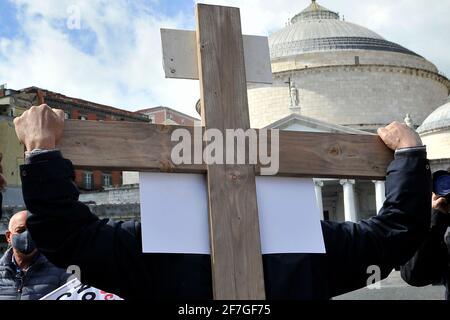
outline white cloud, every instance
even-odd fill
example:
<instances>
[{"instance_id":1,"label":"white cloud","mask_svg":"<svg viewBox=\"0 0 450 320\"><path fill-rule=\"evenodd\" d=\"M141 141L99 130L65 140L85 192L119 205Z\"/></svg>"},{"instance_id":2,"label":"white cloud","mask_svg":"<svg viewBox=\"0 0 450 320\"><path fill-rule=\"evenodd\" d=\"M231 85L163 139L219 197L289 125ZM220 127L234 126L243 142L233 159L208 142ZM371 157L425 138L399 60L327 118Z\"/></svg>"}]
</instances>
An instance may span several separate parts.
<instances>
[{"instance_id":1,"label":"white cloud","mask_svg":"<svg viewBox=\"0 0 450 320\"><path fill-rule=\"evenodd\" d=\"M170 106L191 114L195 114L194 106L199 96L198 82L194 81L184 81L168 80L164 78L159 30L162 27L180 28L187 18L183 16L169 17L160 16L147 10L144 6L137 3L131 8L126 0L110 2L106 5L106 1L81 1L77 3L81 13L81 27L95 35L97 40L93 54L87 53L74 43L64 25L68 16L67 8L74 3L70 1L40 1L38 6L35 1L15 0L21 9L19 14L23 29L28 39L0 39L0 51L7 59L0 61L0 74L3 78L0 82L7 82L10 88L21 88L34 85L72 96L133 110L162 104ZM70 31L76 36L78 31Z\"/></svg>"},{"instance_id":2,"label":"white cloud","mask_svg":"<svg viewBox=\"0 0 450 320\"><path fill-rule=\"evenodd\" d=\"M163 76L159 28L183 28L192 24L194 12L194 0L185 0L192 4L192 11L184 12L172 17L165 16L140 1L120 0L115 1L97 0L47 0L43 1L23 0L12 0L19 8L19 20L26 38L8 39L0 37L0 55L7 57L0 61L0 83L7 82L10 88L21 88L34 85L77 97L133 110L158 105L167 105L195 116L194 106L199 96L198 81L168 80ZM450 1L440 1L432 4L419 0L369 0L363 1L321 0L320 4L345 16L346 20L368 27L387 39L398 43L422 55L437 65L444 72L450 75L450 42L446 33L450 28ZM310 0L295 1L289 0L208 0L200 2L236 6L241 8L243 33L266 35L283 27L289 19L308 5ZM68 16L68 8L75 3L80 8L82 29L90 31L81 33L67 30L65 23ZM152 4L168 0L152 0Z\"/></svg>"}]
</instances>

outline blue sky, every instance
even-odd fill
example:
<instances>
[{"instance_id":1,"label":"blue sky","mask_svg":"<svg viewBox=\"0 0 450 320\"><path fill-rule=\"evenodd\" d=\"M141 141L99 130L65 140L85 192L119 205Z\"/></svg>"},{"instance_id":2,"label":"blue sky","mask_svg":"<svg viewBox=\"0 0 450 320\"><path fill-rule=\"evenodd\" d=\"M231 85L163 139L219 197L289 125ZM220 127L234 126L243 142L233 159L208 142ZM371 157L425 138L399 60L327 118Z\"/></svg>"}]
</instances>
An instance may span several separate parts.
<instances>
[{"instance_id":1,"label":"blue sky","mask_svg":"<svg viewBox=\"0 0 450 320\"><path fill-rule=\"evenodd\" d=\"M6 37L13 38L18 36L19 34L20 25L17 18L17 7L10 2L5 0L0 0L0 26L1 24L0 33L0 37Z\"/></svg>"},{"instance_id":2,"label":"blue sky","mask_svg":"<svg viewBox=\"0 0 450 320\"><path fill-rule=\"evenodd\" d=\"M199 96L198 81L174 80L165 79L163 74L159 28L194 29L194 0L7 0L0 0L0 83L7 83L10 88L21 88L34 85L65 94L132 110L159 105L166 105L195 116L194 106ZM320 4L345 15L346 20L365 26L391 41L396 42L422 55L434 63L445 74L450 75L450 42L447 35L450 30L450 1L433 2L433 6L422 0L321 0ZM241 7L243 31L248 34L268 35L272 32L282 28L289 19L308 5L310 0L206 0L202 2ZM78 17L80 28L68 28L68 22Z\"/></svg>"},{"instance_id":3,"label":"blue sky","mask_svg":"<svg viewBox=\"0 0 450 320\"><path fill-rule=\"evenodd\" d=\"M157 10L166 15L172 15L176 14L181 11L184 12L188 12L193 9L193 1L179 0L173 0L169 1L158 1L156 6L155 7Z\"/></svg>"}]
</instances>

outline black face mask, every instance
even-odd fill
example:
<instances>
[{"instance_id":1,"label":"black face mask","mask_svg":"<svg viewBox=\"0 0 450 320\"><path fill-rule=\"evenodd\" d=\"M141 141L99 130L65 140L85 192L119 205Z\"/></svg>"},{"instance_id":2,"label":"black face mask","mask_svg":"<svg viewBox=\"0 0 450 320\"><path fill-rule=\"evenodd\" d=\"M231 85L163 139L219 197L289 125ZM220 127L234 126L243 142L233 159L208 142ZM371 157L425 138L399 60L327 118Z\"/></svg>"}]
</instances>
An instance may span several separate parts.
<instances>
[{"instance_id":1,"label":"black face mask","mask_svg":"<svg viewBox=\"0 0 450 320\"><path fill-rule=\"evenodd\" d=\"M13 234L12 237L12 247L21 253L27 255L33 252L36 248L35 244L31 238L31 236L28 231L25 231L19 234Z\"/></svg>"}]
</instances>

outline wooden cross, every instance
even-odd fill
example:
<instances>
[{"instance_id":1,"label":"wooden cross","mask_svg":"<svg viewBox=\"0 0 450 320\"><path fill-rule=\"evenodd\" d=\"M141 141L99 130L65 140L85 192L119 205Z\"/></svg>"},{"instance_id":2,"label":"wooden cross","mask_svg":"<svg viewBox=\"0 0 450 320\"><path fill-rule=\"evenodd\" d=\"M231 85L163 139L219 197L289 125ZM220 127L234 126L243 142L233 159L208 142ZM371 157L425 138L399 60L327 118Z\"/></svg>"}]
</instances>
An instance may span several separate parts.
<instances>
[{"instance_id":1,"label":"wooden cross","mask_svg":"<svg viewBox=\"0 0 450 320\"><path fill-rule=\"evenodd\" d=\"M170 141L173 130L181 128L194 132L193 127L171 126L121 122L66 121L64 136L59 146L66 158L71 159L76 167L115 170L207 173L213 289L214 299L265 299L265 293L256 196L255 175L259 174L261 165L225 165L187 164L175 165L171 160L171 151L177 142ZM250 127L247 96L247 82L243 38L241 29L239 9L198 4L197 9L197 21L196 40L193 45L186 39L187 46L195 46L198 60L198 71L190 65L188 71L199 75L201 92L202 122L206 128L215 128L220 130L241 128L245 130ZM393 158L393 154L376 135L357 135L280 131L279 176L378 179L384 179L387 167ZM253 76L259 70L249 71L247 65L247 72ZM174 74L183 70L174 70Z\"/></svg>"}]
</instances>

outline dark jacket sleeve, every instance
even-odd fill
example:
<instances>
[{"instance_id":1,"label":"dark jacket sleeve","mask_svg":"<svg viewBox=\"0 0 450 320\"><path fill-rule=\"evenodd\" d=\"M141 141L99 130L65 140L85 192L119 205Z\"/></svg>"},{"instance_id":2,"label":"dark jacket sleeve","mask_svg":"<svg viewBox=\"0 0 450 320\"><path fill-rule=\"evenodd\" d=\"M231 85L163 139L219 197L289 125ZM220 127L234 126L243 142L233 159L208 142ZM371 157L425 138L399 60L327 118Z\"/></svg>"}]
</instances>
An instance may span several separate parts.
<instances>
[{"instance_id":1,"label":"dark jacket sleeve","mask_svg":"<svg viewBox=\"0 0 450 320\"><path fill-rule=\"evenodd\" d=\"M125 298L133 295L132 289L138 290L140 284L135 282L138 277L131 277L130 267L138 274L145 275L140 257L141 246L140 239L140 232L135 222L120 223L109 220L101 220L90 212L87 206L78 201L79 192L74 182L74 170L71 162L62 158L59 151L34 156L31 163L21 166L22 187L24 198L29 214L27 220L27 228L40 251L55 265L62 268L66 268L71 265L77 265L80 269L82 282L106 291L115 293Z\"/></svg>"},{"instance_id":2,"label":"dark jacket sleeve","mask_svg":"<svg viewBox=\"0 0 450 320\"><path fill-rule=\"evenodd\" d=\"M347 222L341 223L325 221L322 225L327 255L326 264L330 296L335 296L364 287L373 283L368 281L373 271L367 269L371 266L379 267L380 279L387 277L394 267L404 264L414 253L423 239L430 222L429 213L431 209L431 177L429 164L425 156L409 155L407 154L397 158L391 163L387 171L386 184L386 200L378 216L357 223Z\"/></svg>"},{"instance_id":3,"label":"dark jacket sleeve","mask_svg":"<svg viewBox=\"0 0 450 320\"><path fill-rule=\"evenodd\" d=\"M450 225L450 216L437 211L433 211L432 218L431 227L427 234L425 241L421 245L419 249L411 260L406 263L401 269L401 277L409 284L415 286L423 286L440 283L450 263L450 257L448 249L444 239L445 232Z\"/></svg>"}]
</instances>

